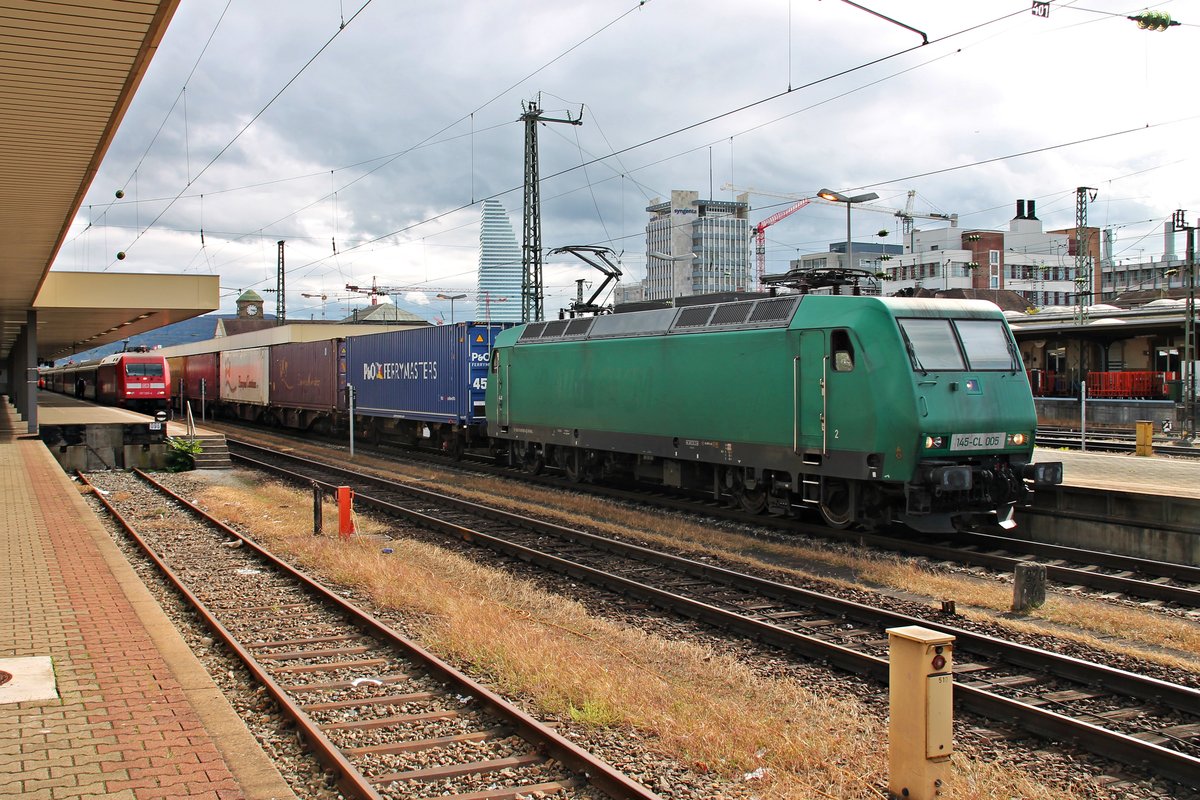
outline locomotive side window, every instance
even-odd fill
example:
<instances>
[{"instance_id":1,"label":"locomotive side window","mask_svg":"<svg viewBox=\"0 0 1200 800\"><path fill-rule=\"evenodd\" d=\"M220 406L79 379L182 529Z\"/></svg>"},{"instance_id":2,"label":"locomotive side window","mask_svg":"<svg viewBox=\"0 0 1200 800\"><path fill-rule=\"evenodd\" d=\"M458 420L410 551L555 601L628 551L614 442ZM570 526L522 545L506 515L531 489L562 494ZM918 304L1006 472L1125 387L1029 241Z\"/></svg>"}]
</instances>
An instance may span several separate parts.
<instances>
[{"instance_id":1,"label":"locomotive side window","mask_svg":"<svg viewBox=\"0 0 1200 800\"><path fill-rule=\"evenodd\" d=\"M957 320L956 325L964 347L971 368L977 370L1010 370L1018 368L1012 344L1000 320Z\"/></svg>"},{"instance_id":2,"label":"locomotive side window","mask_svg":"<svg viewBox=\"0 0 1200 800\"><path fill-rule=\"evenodd\" d=\"M955 335L949 320L939 319L898 319L913 368L924 372L931 370L961 370L965 368L962 354L959 349Z\"/></svg>"},{"instance_id":3,"label":"locomotive side window","mask_svg":"<svg viewBox=\"0 0 1200 800\"><path fill-rule=\"evenodd\" d=\"M848 332L844 330L835 330L831 335L831 349L833 353L833 369L838 372L848 372L854 369L854 350Z\"/></svg>"}]
</instances>

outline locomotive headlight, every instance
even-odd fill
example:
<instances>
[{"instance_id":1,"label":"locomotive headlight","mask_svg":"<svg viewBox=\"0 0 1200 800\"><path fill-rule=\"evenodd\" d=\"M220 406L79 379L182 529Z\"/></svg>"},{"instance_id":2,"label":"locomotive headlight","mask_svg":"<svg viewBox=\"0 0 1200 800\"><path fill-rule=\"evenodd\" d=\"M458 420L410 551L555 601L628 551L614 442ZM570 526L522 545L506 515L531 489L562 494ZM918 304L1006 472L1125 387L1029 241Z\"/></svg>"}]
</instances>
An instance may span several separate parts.
<instances>
[{"instance_id":1,"label":"locomotive headlight","mask_svg":"<svg viewBox=\"0 0 1200 800\"><path fill-rule=\"evenodd\" d=\"M1007 446L1023 446L1030 440L1026 433L1013 433L1007 435Z\"/></svg>"},{"instance_id":2,"label":"locomotive headlight","mask_svg":"<svg viewBox=\"0 0 1200 800\"><path fill-rule=\"evenodd\" d=\"M935 449L940 449L944 446L946 438L944 435L926 435L924 439L924 447L926 450Z\"/></svg>"}]
</instances>

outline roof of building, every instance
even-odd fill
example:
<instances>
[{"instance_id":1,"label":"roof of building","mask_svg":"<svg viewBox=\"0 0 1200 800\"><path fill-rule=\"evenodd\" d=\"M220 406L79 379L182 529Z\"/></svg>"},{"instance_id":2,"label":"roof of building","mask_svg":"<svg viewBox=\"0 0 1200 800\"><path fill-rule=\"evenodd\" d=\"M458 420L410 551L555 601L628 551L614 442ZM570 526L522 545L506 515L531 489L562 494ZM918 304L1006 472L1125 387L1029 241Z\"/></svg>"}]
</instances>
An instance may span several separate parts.
<instances>
[{"instance_id":1,"label":"roof of building","mask_svg":"<svg viewBox=\"0 0 1200 800\"><path fill-rule=\"evenodd\" d=\"M1130 308L1138 306L1143 306L1155 300L1164 299L1186 299L1189 291L1183 287L1171 289L1160 287L1159 288L1127 291L1120 294L1108 302L1112 305L1123 308Z\"/></svg>"},{"instance_id":2,"label":"roof of building","mask_svg":"<svg viewBox=\"0 0 1200 800\"><path fill-rule=\"evenodd\" d=\"M400 309L391 303L383 302L360 309L356 309L348 316L339 321L344 324L358 323L357 324L420 323L428 324L428 321L411 312Z\"/></svg>"},{"instance_id":3,"label":"roof of building","mask_svg":"<svg viewBox=\"0 0 1200 800\"><path fill-rule=\"evenodd\" d=\"M914 291L912 296L924 298L959 299L974 299L990 301L1000 307L1001 311L1013 311L1024 312L1029 308L1030 302L1019 293L1010 290L974 289L961 289L933 290L921 288Z\"/></svg>"},{"instance_id":4,"label":"roof of building","mask_svg":"<svg viewBox=\"0 0 1200 800\"><path fill-rule=\"evenodd\" d=\"M247 290L238 297L236 302L263 302L263 297L253 290Z\"/></svg>"},{"instance_id":5,"label":"roof of building","mask_svg":"<svg viewBox=\"0 0 1200 800\"><path fill-rule=\"evenodd\" d=\"M262 330L276 326L276 321L272 319L237 319L218 319L214 337L229 336Z\"/></svg>"}]
</instances>

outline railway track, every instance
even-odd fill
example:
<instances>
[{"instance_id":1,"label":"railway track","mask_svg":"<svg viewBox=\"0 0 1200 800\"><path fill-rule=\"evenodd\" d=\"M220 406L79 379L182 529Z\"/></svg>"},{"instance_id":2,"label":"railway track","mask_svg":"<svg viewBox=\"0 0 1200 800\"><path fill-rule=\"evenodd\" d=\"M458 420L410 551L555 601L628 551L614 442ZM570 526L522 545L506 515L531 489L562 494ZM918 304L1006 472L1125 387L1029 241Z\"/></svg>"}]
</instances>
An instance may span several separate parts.
<instances>
[{"instance_id":1,"label":"railway track","mask_svg":"<svg viewBox=\"0 0 1200 800\"><path fill-rule=\"evenodd\" d=\"M347 797L374 800L393 798L450 797L459 800L503 800L566 793L570 796L653 800L657 796L294 568L139 471L137 475L158 493L157 508L142 500L135 512L150 526L141 532L100 492L96 497L278 704ZM194 516L203 531L186 534L153 530L153 517L177 517L182 511Z\"/></svg>"},{"instance_id":2,"label":"railway track","mask_svg":"<svg viewBox=\"0 0 1200 800\"><path fill-rule=\"evenodd\" d=\"M355 490L358 502L409 521L666 610L856 673L887 682L886 628L918 624L956 636L955 701L958 708L1003 721L1040 736L1072 742L1094 755L1145 768L1188 787L1200 789L1200 690L994 638L929 620L906 616L528 518L291 455L264 450L250 456L243 445L233 447L235 460L306 485L349 485Z\"/></svg>"},{"instance_id":3,"label":"railway track","mask_svg":"<svg viewBox=\"0 0 1200 800\"><path fill-rule=\"evenodd\" d=\"M948 539L915 534L907 530L903 536L835 529L791 518L768 516L748 516L744 511L678 495L599 484L576 484L554 475L533 475L514 469L480 461L471 463L471 468L493 474L511 476L557 488L567 487L630 503L652 503L656 506L769 528L788 534L838 540L903 554L921 557L933 562L978 567L1011 575L1018 564L1037 559L1046 566L1048 579L1064 586L1079 587L1132 600L1171 604L1186 609L1200 609L1200 566L1165 562L1074 547L1041 543L999 533L961 532ZM428 458L443 466L451 466L444 457L422 452L405 452L405 458ZM229 436L229 445L262 450L261 446ZM230 429L234 435L242 430Z\"/></svg>"},{"instance_id":4,"label":"railway track","mask_svg":"<svg viewBox=\"0 0 1200 800\"><path fill-rule=\"evenodd\" d=\"M1094 432L1083 437L1078 430L1054 429L1039 429L1036 436L1036 444L1041 447L1070 449L1075 450L1083 449L1095 452L1124 453L1135 453L1135 435L1118 432ZM1189 458L1200 457L1200 446L1190 446L1158 441L1153 444L1154 454L1174 457Z\"/></svg>"}]
</instances>

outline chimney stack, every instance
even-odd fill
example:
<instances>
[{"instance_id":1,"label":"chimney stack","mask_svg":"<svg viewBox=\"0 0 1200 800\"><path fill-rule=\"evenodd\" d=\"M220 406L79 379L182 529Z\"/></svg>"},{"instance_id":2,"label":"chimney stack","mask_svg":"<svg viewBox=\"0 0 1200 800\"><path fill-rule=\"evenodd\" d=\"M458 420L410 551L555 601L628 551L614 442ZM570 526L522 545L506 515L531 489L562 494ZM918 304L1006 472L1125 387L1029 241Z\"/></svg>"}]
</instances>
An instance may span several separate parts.
<instances>
[{"instance_id":1,"label":"chimney stack","mask_svg":"<svg viewBox=\"0 0 1200 800\"><path fill-rule=\"evenodd\" d=\"M1016 202L1016 212L1015 219L1025 219L1025 201L1022 199L1018 199Z\"/></svg>"},{"instance_id":2,"label":"chimney stack","mask_svg":"<svg viewBox=\"0 0 1200 800\"><path fill-rule=\"evenodd\" d=\"M1164 224L1164 249L1162 261L1165 263L1173 262L1176 258L1175 241L1175 234L1176 232L1173 219L1169 219Z\"/></svg>"},{"instance_id":3,"label":"chimney stack","mask_svg":"<svg viewBox=\"0 0 1200 800\"><path fill-rule=\"evenodd\" d=\"M1026 219L1033 220L1037 220L1035 213L1035 200L1031 199L1027 201L1027 210Z\"/></svg>"}]
</instances>

